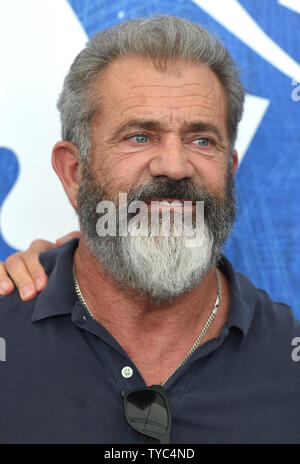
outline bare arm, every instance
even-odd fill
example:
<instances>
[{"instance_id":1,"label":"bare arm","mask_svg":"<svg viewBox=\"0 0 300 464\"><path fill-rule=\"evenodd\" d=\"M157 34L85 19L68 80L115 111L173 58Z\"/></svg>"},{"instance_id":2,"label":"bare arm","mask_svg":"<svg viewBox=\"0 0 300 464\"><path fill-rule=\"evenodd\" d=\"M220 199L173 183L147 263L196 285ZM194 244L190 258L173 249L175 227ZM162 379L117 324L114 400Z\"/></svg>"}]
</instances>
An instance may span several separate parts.
<instances>
[{"instance_id":1,"label":"bare arm","mask_svg":"<svg viewBox=\"0 0 300 464\"><path fill-rule=\"evenodd\" d=\"M75 237L79 237L79 232L76 231L69 234L56 240L55 243L43 240L36 240L32 242L28 250L16 253L8 257L5 262L0 262L0 295L6 295L12 292L15 286L17 287L20 295L23 300L30 300L36 296L37 292L40 292L47 285L47 276L39 260L39 254L44 251L49 250L58 246Z\"/></svg>"}]
</instances>

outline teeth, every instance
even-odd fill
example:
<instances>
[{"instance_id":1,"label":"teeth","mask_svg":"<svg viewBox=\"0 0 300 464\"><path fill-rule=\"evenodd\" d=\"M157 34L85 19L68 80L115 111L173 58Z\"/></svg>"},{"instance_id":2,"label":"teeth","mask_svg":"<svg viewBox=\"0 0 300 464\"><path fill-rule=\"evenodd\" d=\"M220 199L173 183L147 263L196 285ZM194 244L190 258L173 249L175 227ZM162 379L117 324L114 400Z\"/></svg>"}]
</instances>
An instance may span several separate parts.
<instances>
[{"instance_id":1,"label":"teeth","mask_svg":"<svg viewBox=\"0 0 300 464\"><path fill-rule=\"evenodd\" d=\"M172 201L172 207L173 205L176 206L182 206L183 203L182 203L179 201L180 202Z\"/></svg>"},{"instance_id":2,"label":"teeth","mask_svg":"<svg viewBox=\"0 0 300 464\"><path fill-rule=\"evenodd\" d=\"M158 205L175 206L183 206L181 205L184 204L179 201L171 201L173 202L165 201L160 201L162 202L156 201L155 201L150 202L154 205Z\"/></svg>"}]
</instances>

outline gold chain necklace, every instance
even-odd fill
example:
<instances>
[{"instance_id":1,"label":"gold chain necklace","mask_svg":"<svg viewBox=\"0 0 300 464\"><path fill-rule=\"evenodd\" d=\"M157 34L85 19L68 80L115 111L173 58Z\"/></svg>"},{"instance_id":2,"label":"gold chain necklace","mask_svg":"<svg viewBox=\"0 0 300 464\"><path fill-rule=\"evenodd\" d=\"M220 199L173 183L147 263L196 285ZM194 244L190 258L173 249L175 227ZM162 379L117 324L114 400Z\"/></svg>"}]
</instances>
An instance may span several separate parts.
<instances>
[{"instance_id":1,"label":"gold chain necklace","mask_svg":"<svg viewBox=\"0 0 300 464\"><path fill-rule=\"evenodd\" d=\"M219 307L221 303L222 289L221 281L218 269L216 267L216 273L218 289L217 290L217 296L214 307L211 312L209 317L203 327L199 335L190 349L184 358L180 363L171 373L167 378L161 385L164 386L167 382L179 368L183 366L193 353L200 344L216 315ZM76 276L75 269L73 265L73 275L75 290L78 297L80 301L85 308L94 320L95 319L83 296L78 282Z\"/></svg>"}]
</instances>

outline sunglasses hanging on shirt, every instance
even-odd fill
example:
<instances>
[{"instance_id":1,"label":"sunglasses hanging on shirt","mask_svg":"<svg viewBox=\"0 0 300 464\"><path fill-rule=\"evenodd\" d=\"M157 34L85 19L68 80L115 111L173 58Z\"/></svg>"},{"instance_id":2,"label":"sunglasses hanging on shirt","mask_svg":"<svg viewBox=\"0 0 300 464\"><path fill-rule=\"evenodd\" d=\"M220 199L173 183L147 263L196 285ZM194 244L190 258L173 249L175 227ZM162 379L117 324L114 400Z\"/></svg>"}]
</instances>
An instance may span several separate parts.
<instances>
[{"instance_id":1,"label":"sunglasses hanging on shirt","mask_svg":"<svg viewBox=\"0 0 300 464\"><path fill-rule=\"evenodd\" d=\"M126 419L130 427L136 431L146 436L154 438L159 440L161 444L170 444L171 418L171 413L170 408L164 389L159 385L152 385L154 386L134 389L127 392L124 390L121 391L121 395L123 399L124 411Z\"/></svg>"}]
</instances>

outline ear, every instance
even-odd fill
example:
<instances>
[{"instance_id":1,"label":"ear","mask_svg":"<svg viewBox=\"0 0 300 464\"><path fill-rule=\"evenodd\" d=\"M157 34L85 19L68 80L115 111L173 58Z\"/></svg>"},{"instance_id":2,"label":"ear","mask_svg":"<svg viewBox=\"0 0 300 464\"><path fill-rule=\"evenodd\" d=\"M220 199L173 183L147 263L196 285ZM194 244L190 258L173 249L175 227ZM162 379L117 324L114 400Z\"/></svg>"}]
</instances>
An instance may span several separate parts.
<instances>
[{"instance_id":1,"label":"ear","mask_svg":"<svg viewBox=\"0 0 300 464\"><path fill-rule=\"evenodd\" d=\"M77 195L79 184L80 153L77 147L71 143L64 141L59 141L54 147L52 153L52 164L53 168L58 176L69 199L73 207L77 210L78 208L77 199Z\"/></svg>"},{"instance_id":2,"label":"ear","mask_svg":"<svg viewBox=\"0 0 300 464\"><path fill-rule=\"evenodd\" d=\"M236 150L233 151L231 167L232 174L234 177L234 173L235 174L238 167L238 154Z\"/></svg>"}]
</instances>

